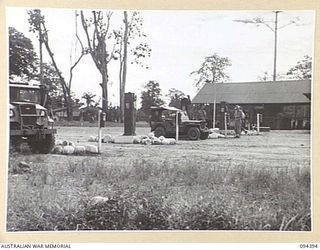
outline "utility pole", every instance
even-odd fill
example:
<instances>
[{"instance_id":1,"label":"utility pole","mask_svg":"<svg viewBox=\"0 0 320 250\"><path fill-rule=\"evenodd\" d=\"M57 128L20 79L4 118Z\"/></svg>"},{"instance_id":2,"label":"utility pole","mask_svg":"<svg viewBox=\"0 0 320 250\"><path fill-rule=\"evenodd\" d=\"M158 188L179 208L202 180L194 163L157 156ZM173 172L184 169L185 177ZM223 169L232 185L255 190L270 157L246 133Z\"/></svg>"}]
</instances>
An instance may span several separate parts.
<instances>
[{"instance_id":1,"label":"utility pole","mask_svg":"<svg viewBox=\"0 0 320 250\"><path fill-rule=\"evenodd\" d=\"M289 25L296 24L294 25L299 25L299 20L297 17L296 20L291 20L285 24L279 27L278 24L278 14L284 11L271 11L276 14L275 15L275 20L269 21L262 19L264 18L258 17L250 19L240 19L234 20L236 22L240 22L246 24L253 24L257 26L263 25L270 29L274 34L274 56L273 75L273 81L276 81L276 76L277 72L276 68L277 64L277 36L278 30L279 30ZM269 23L274 23L274 27L273 25L269 25Z\"/></svg>"},{"instance_id":2,"label":"utility pole","mask_svg":"<svg viewBox=\"0 0 320 250\"><path fill-rule=\"evenodd\" d=\"M273 77L273 81L276 81L276 72L277 56L277 38L278 22L278 13L282 12L280 11L273 11L275 14L275 22L274 35L275 33L274 40L274 64Z\"/></svg>"}]
</instances>

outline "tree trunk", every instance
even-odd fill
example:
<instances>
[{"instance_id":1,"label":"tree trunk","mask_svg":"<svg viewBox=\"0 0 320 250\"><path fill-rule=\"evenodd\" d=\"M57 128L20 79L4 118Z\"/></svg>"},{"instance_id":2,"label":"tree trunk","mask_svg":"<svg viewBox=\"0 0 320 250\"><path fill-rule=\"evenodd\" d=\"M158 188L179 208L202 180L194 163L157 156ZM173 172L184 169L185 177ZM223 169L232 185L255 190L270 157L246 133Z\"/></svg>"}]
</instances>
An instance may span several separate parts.
<instances>
[{"instance_id":1,"label":"tree trunk","mask_svg":"<svg viewBox=\"0 0 320 250\"><path fill-rule=\"evenodd\" d=\"M121 69L120 75L121 73L120 82L120 108L121 114L120 119L122 123L124 120L124 96L126 83L127 67L127 57L128 37L128 28L129 30L128 23L127 13L128 12L124 11L124 21L125 27L124 31L123 44L124 48L123 53L123 58L121 62L122 66L121 64L120 71Z\"/></svg>"},{"instance_id":2,"label":"tree trunk","mask_svg":"<svg viewBox=\"0 0 320 250\"><path fill-rule=\"evenodd\" d=\"M64 97L65 103L67 110L67 117L69 121L73 120L72 108L71 105L72 105L71 100L70 90L68 88L64 78L63 77L58 67L54 58L54 56L49 45L48 38L47 36L46 39L44 41L47 51L51 59L53 65L56 71L59 76L60 82L62 86L63 90ZM46 30L45 26L44 29L45 30Z\"/></svg>"},{"instance_id":3,"label":"tree trunk","mask_svg":"<svg viewBox=\"0 0 320 250\"><path fill-rule=\"evenodd\" d=\"M102 77L102 81L101 85L102 91L102 111L106 113L107 113L108 109L108 88L107 90L108 78L107 71L104 69L102 73L101 72Z\"/></svg>"}]
</instances>

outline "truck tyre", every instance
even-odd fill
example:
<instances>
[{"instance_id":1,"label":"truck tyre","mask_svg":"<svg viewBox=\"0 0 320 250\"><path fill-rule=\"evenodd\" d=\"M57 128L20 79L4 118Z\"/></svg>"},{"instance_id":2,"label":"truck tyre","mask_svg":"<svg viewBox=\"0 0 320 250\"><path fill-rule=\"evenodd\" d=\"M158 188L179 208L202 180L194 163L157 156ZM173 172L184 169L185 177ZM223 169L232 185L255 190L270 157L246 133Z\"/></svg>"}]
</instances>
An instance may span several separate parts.
<instances>
[{"instance_id":1,"label":"truck tyre","mask_svg":"<svg viewBox=\"0 0 320 250\"><path fill-rule=\"evenodd\" d=\"M21 142L19 138L12 137L11 139L10 137L9 148L9 154L11 154L15 152L19 152L21 151L20 147L21 149Z\"/></svg>"},{"instance_id":2,"label":"truck tyre","mask_svg":"<svg viewBox=\"0 0 320 250\"><path fill-rule=\"evenodd\" d=\"M187 132L188 138L191 140L198 140L200 137L200 132L199 128L195 127L190 127Z\"/></svg>"},{"instance_id":3,"label":"truck tyre","mask_svg":"<svg viewBox=\"0 0 320 250\"><path fill-rule=\"evenodd\" d=\"M43 140L35 141L33 140L28 143L31 151L34 153L46 154L50 153L55 145L55 138L53 134L47 134Z\"/></svg>"},{"instance_id":4,"label":"truck tyre","mask_svg":"<svg viewBox=\"0 0 320 250\"><path fill-rule=\"evenodd\" d=\"M159 137L162 136L166 137L166 133L164 128L160 126L161 127L157 127L154 131L154 133L155 137Z\"/></svg>"},{"instance_id":5,"label":"truck tyre","mask_svg":"<svg viewBox=\"0 0 320 250\"><path fill-rule=\"evenodd\" d=\"M47 154L51 152L55 145L55 136L52 134L47 134L44 140L40 141L39 146L40 144L39 152L43 154Z\"/></svg>"},{"instance_id":6,"label":"truck tyre","mask_svg":"<svg viewBox=\"0 0 320 250\"><path fill-rule=\"evenodd\" d=\"M208 139L209 133L210 132L203 132L202 134L201 132L200 139L203 140Z\"/></svg>"}]
</instances>

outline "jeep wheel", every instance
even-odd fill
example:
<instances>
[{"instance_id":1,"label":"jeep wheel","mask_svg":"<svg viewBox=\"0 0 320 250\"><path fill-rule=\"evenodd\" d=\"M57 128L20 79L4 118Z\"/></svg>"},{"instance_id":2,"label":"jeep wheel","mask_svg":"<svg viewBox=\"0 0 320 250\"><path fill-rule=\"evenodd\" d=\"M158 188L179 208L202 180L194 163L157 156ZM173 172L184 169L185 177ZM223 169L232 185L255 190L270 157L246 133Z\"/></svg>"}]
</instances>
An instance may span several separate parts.
<instances>
[{"instance_id":1,"label":"jeep wheel","mask_svg":"<svg viewBox=\"0 0 320 250\"><path fill-rule=\"evenodd\" d=\"M208 139L209 133L210 132L203 132L202 134L201 132L200 139L203 140Z\"/></svg>"},{"instance_id":2,"label":"jeep wheel","mask_svg":"<svg viewBox=\"0 0 320 250\"><path fill-rule=\"evenodd\" d=\"M191 140L198 140L200 137L200 130L196 127L190 127L187 132L188 138Z\"/></svg>"},{"instance_id":3,"label":"jeep wheel","mask_svg":"<svg viewBox=\"0 0 320 250\"><path fill-rule=\"evenodd\" d=\"M165 138L166 134L165 129L162 127L157 127L154 131L155 138L156 137L164 136Z\"/></svg>"},{"instance_id":4,"label":"jeep wheel","mask_svg":"<svg viewBox=\"0 0 320 250\"><path fill-rule=\"evenodd\" d=\"M34 153L47 154L51 152L55 144L55 138L53 134L47 134L45 138L45 139L37 141L33 140L28 143L29 146L31 151Z\"/></svg>"}]
</instances>

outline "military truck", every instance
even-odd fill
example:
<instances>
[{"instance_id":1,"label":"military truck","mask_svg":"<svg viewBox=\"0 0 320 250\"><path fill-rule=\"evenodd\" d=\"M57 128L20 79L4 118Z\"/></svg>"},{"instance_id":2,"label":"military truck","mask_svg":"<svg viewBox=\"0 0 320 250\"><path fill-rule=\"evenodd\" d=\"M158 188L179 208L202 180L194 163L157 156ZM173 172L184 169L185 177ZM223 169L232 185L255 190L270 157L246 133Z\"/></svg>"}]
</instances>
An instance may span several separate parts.
<instances>
[{"instance_id":1,"label":"military truck","mask_svg":"<svg viewBox=\"0 0 320 250\"><path fill-rule=\"evenodd\" d=\"M202 120L189 120L189 119L185 111L172 107L159 106L161 107L151 107L151 114L150 123L151 131L153 131L156 137L164 136L165 137L175 137L176 131L176 116L178 113L179 137L188 139L193 140L198 140L199 138L203 140L208 138L209 130L206 125L206 121ZM185 117L183 118L185 112Z\"/></svg>"},{"instance_id":2,"label":"military truck","mask_svg":"<svg viewBox=\"0 0 320 250\"><path fill-rule=\"evenodd\" d=\"M46 94L42 86L36 85L31 85L27 83L23 83L9 82L10 94L9 115L10 119L10 150L14 150L19 151L21 143L27 142L32 153L43 153L45 154L50 152L54 146L55 140L56 129L53 128L53 121L50 117L47 109L42 106Z\"/></svg>"}]
</instances>

